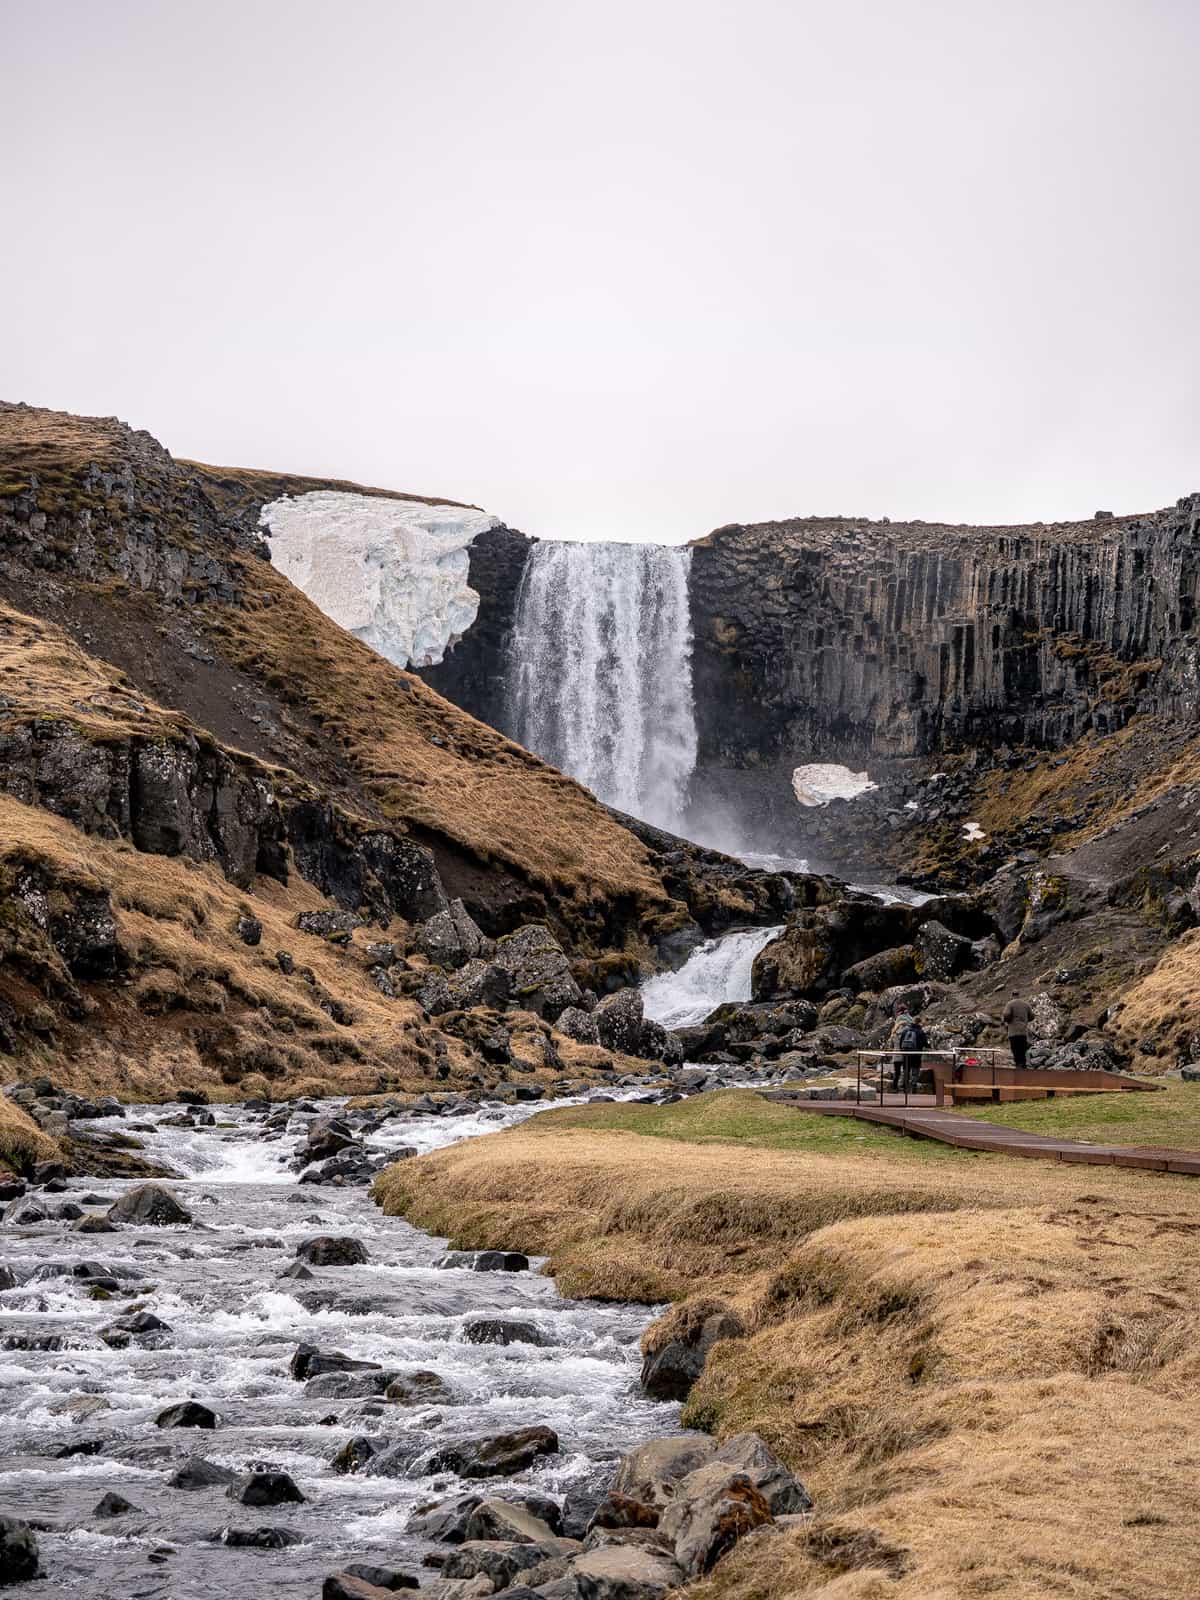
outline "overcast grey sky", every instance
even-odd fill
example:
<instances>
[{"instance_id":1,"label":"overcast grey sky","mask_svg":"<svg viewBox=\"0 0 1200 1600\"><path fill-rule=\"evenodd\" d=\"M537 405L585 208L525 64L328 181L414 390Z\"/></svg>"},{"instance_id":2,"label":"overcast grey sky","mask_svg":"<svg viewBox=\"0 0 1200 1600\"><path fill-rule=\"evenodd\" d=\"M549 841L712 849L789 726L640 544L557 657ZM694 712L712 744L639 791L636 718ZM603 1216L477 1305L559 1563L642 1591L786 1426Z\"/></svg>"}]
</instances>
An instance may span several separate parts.
<instances>
[{"instance_id":1,"label":"overcast grey sky","mask_svg":"<svg viewBox=\"0 0 1200 1600\"><path fill-rule=\"evenodd\" d=\"M514 0L45 0L2 0L3 397L122 418L153 431L179 456L329 475L474 501L541 536L685 539L723 522L817 512L1010 521L1154 508L1200 486L1200 2L1190 0Z\"/></svg>"}]
</instances>

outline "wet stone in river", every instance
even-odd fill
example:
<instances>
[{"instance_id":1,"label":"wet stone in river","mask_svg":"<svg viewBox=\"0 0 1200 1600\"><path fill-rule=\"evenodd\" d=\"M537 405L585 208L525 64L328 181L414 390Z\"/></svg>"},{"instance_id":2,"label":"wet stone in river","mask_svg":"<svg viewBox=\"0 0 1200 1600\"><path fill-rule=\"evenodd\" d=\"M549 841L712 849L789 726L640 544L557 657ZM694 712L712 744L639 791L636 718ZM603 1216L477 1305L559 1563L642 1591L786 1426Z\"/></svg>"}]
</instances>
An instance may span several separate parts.
<instances>
[{"instance_id":1,"label":"wet stone in river","mask_svg":"<svg viewBox=\"0 0 1200 1600\"><path fill-rule=\"evenodd\" d=\"M19 1341L4 1389L6 1441L0 1468L0 1502L13 1517L39 1523L41 1574L17 1592L34 1600L78 1592L93 1600L179 1600L208 1595L235 1600L311 1600L329 1579L378 1588L377 1573L418 1570L425 1556L463 1541L466 1521L485 1496L467 1489L485 1476L487 1493L520 1507L559 1537L563 1503L582 1505L632 1442L671 1429L678 1411L647 1399L637 1388L637 1345L647 1308L562 1301L552 1281L528 1272L516 1252L500 1252L500 1270L474 1252L470 1270L438 1270L446 1244L378 1212L363 1187L297 1188L296 1158L308 1144L305 1117L345 1119L373 1164L404 1150L428 1151L524 1118L534 1107L462 1104L453 1114L362 1116L330 1103L291 1109L220 1107L215 1126L163 1126L172 1109L128 1108L150 1159L177 1176L154 1184L67 1179L61 1205L110 1207L117 1231L104 1240L104 1260L81 1259L86 1243L61 1216L5 1228L0 1288L0 1343ZM256 1474L288 1479L302 1498L242 1505L235 1498ZM476 1345L464 1333L469 1323L524 1324L535 1339ZM316 1391L337 1378L363 1382L363 1395L332 1399ZM288 1379L289 1364L302 1348L329 1361ZM346 1262L305 1260L319 1238ZM516 1530L487 1541L476 1523L473 1543L519 1543ZM457 1528L447 1546L433 1527L447 1520ZM320 1223L305 1221L319 1193ZM166 1193L171 1207L138 1190Z\"/></svg>"}]
</instances>

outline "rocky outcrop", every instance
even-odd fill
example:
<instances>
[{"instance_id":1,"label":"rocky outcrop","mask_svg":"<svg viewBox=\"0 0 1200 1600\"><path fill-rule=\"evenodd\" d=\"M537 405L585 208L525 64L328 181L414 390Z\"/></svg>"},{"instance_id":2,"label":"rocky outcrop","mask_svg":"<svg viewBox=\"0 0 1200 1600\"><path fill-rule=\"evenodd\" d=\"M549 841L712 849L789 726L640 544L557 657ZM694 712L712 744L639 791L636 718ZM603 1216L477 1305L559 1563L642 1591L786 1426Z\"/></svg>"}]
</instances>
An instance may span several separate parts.
<instances>
[{"instance_id":1,"label":"rocky outcrop","mask_svg":"<svg viewBox=\"0 0 1200 1600\"><path fill-rule=\"evenodd\" d=\"M419 669L421 677L442 695L504 733L509 733L507 695L510 673L510 653L517 596L533 538L503 525L477 534L469 551L468 584L480 597L479 611L473 624L439 664Z\"/></svg>"},{"instance_id":2,"label":"rocky outcrop","mask_svg":"<svg viewBox=\"0 0 1200 1600\"><path fill-rule=\"evenodd\" d=\"M868 765L980 746L1031 745L1061 748L1087 731L1120 727L1137 708L1190 719L1200 706L1194 627L1200 595L1200 495L1190 495L1167 510L1144 516L1099 516L1086 523L987 528L823 517L723 527L694 544L691 576L700 792L770 822L800 824L790 792L790 771L802 761L823 760Z\"/></svg>"}]
</instances>

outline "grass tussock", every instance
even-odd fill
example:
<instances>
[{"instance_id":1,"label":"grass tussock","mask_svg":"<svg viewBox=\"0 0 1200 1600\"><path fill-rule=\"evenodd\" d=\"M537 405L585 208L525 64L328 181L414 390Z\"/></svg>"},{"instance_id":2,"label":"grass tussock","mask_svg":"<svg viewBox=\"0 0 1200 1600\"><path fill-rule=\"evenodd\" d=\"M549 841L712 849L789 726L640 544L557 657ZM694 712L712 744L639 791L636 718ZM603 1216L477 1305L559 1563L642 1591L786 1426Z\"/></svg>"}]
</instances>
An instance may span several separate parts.
<instances>
[{"instance_id":1,"label":"grass tussock","mask_svg":"<svg viewBox=\"0 0 1200 1600\"><path fill-rule=\"evenodd\" d=\"M61 1152L55 1140L44 1133L22 1109L0 1094L0 1167L18 1173L26 1173L36 1162L61 1158Z\"/></svg>"},{"instance_id":2,"label":"grass tussock","mask_svg":"<svg viewBox=\"0 0 1200 1600\"><path fill-rule=\"evenodd\" d=\"M973 1596L1183 1600L1194 1593L1194 1527L1200 1504L1191 1440L1200 1423L1200 1186L1185 1178L1101 1168L1078 1169L961 1152L935 1162L900 1137L856 1151L803 1148L804 1130L821 1121L732 1091L664 1108L603 1106L549 1113L515 1129L389 1169L377 1184L384 1206L471 1245L517 1245L545 1252L564 1292L627 1293L636 1282L679 1301L646 1335L650 1347L732 1306L748 1333L715 1345L683 1420L722 1435L755 1428L807 1482L819 1509L805 1524L753 1536L688 1592L689 1600L756 1600L805 1594L848 1600L949 1600Z\"/></svg>"}]
</instances>

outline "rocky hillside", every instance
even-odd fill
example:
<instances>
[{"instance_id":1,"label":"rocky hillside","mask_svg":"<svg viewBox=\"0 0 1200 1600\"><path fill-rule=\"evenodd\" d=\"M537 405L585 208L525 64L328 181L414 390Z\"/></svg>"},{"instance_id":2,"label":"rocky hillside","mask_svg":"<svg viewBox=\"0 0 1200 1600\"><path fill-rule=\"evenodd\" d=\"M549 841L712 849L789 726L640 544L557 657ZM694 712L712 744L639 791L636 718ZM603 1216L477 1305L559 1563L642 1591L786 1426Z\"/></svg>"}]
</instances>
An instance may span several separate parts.
<instances>
[{"instance_id":1,"label":"rocky hillside","mask_svg":"<svg viewBox=\"0 0 1200 1600\"><path fill-rule=\"evenodd\" d=\"M176 462L152 437L117 423L4 404L0 409L0 876L0 1044L19 1068L39 1069L82 1091L153 1095L183 1084L364 1088L506 1074L511 1054L459 1015L471 1006L422 1003L443 919L465 930L445 970L492 956L496 939L535 926L538 962L489 981L492 1012L519 1011L535 1068L564 1066L556 1047L541 1048L557 1009L540 994L550 968L588 977L693 925L646 847L581 789L342 632L273 568L255 526L265 500L341 485Z\"/></svg>"}]
</instances>

